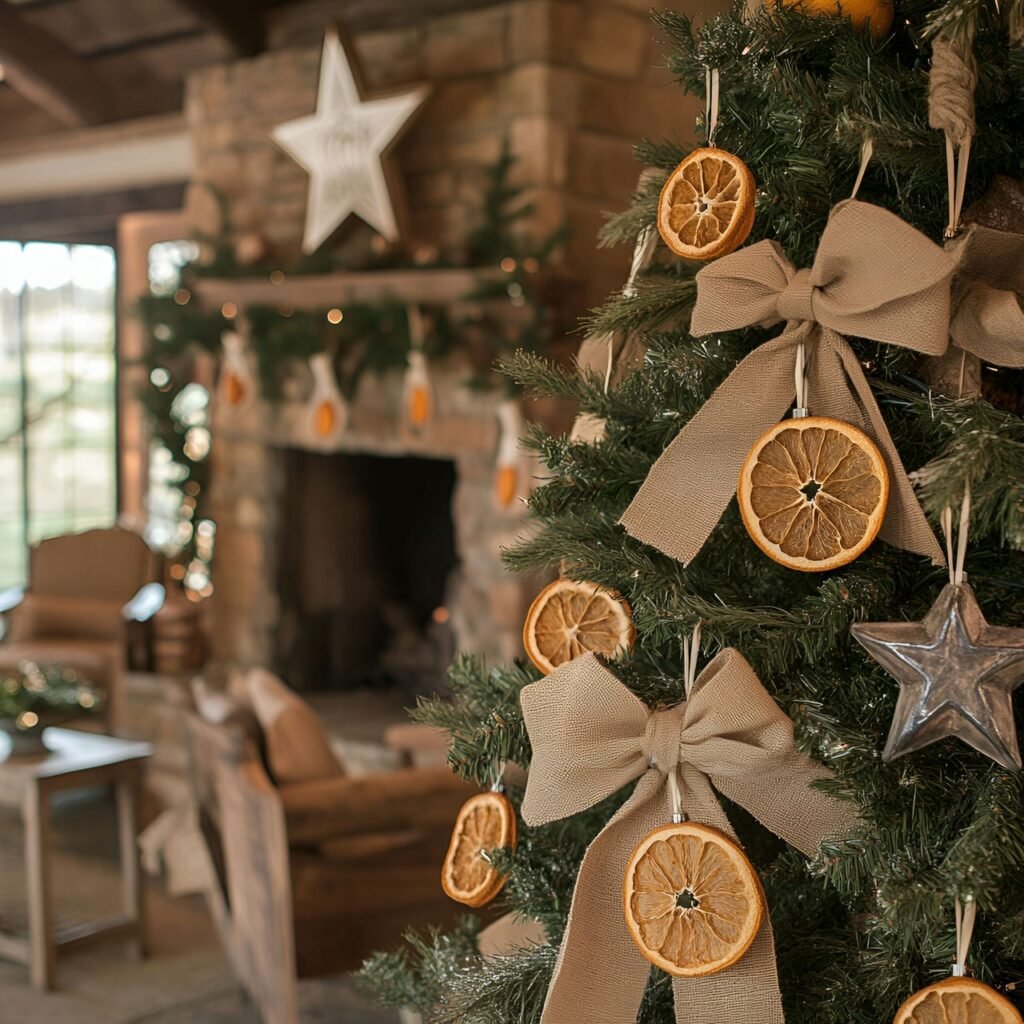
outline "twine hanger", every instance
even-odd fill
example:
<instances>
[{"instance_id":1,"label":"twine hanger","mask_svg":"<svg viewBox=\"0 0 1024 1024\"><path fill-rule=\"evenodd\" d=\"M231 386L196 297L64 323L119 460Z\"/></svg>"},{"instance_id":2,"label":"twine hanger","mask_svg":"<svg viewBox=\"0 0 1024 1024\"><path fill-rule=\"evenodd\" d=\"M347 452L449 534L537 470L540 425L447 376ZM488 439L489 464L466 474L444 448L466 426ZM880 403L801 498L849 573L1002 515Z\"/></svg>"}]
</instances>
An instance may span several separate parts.
<instances>
[{"instance_id":1,"label":"twine hanger","mask_svg":"<svg viewBox=\"0 0 1024 1024\"><path fill-rule=\"evenodd\" d=\"M490 791L494 793L503 793L505 788L503 781L504 775L507 765L507 760L495 758L493 765L493 781L490 787Z\"/></svg>"},{"instance_id":2,"label":"twine hanger","mask_svg":"<svg viewBox=\"0 0 1024 1024\"><path fill-rule=\"evenodd\" d=\"M809 386L808 377L810 360L804 342L800 342L796 349L794 375L795 373L795 392L796 398L792 418L805 418L809 416ZM865 135L860 150L860 163L851 194L851 199L855 199L863 181L873 153L873 138L869 135Z\"/></svg>"},{"instance_id":3,"label":"twine hanger","mask_svg":"<svg viewBox=\"0 0 1024 1024\"><path fill-rule=\"evenodd\" d=\"M868 166L873 155L873 137L869 134L865 134L862 143L860 151L860 163L851 194L851 199L855 199L863 182Z\"/></svg>"},{"instance_id":4,"label":"twine hanger","mask_svg":"<svg viewBox=\"0 0 1024 1024\"><path fill-rule=\"evenodd\" d=\"M705 89L705 126L708 146L714 147L719 118L720 96L720 72L718 68L707 68L706 72Z\"/></svg>"},{"instance_id":5,"label":"twine hanger","mask_svg":"<svg viewBox=\"0 0 1024 1024\"><path fill-rule=\"evenodd\" d=\"M954 904L956 933L956 959L952 967L952 976L957 977L966 976L968 972L967 963L968 954L977 915L977 905L972 896L967 896L962 903L958 895Z\"/></svg>"},{"instance_id":6,"label":"twine hanger","mask_svg":"<svg viewBox=\"0 0 1024 1024\"><path fill-rule=\"evenodd\" d=\"M947 554L951 585L955 587L963 583L965 575L964 569L969 529L971 502L970 486L968 481L964 490L958 527L956 554L954 559L953 531L952 526L953 512L951 507L947 505L941 513L940 521L946 544Z\"/></svg>"},{"instance_id":7,"label":"twine hanger","mask_svg":"<svg viewBox=\"0 0 1024 1024\"><path fill-rule=\"evenodd\" d=\"M689 701L697 674L697 669L699 658L702 621L698 621L691 636L684 640L683 648L684 668L684 691L686 699ZM671 819L674 824L678 824L686 820L682 808L678 769L669 773L666 778L671 807Z\"/></svg>"},{"instance_id":8,"label":"twine hanger","mask_svg":"<svg viewBox=\"0 0 1024 1024\"><path fill-rule=\"evenodd\" d=\"M658 234L653 225L647 225L638 233L634 248L629 275L622 291L623 297L632 298L637 294L636 282L638 277L650 264L658 239ZM614 369L615 350L614 339L614 331L607 334L607 357L603 388L605 396L609 391Z\"/></svg>"},{"instance_id":9,"label":"twine hanger","mask_svg":"<svg viewBox=\"0 0 1024 1024\"><path fill-rule=\"evenodd\" d=\"M406 308L411 348L415 351L423 351L425 339L425 325L421 308L415 304L408 304Z\"/></svg>"},{"instance_id":10,"label":"twine hanger","mask_svg":"<svg viewBox=\"0 0 1024 1024\"><path fill-rule=\"evenodd\" d=\"M973 50L976 23L971 17L962 31L934 39L932 50L932 64L929 76L929 123L932 128L943 130L945 137L948 217L944 235L948 240L959 232L972 142L976 129L974 96L977 83L977 66Z\"/></svg>"}]
</instances>

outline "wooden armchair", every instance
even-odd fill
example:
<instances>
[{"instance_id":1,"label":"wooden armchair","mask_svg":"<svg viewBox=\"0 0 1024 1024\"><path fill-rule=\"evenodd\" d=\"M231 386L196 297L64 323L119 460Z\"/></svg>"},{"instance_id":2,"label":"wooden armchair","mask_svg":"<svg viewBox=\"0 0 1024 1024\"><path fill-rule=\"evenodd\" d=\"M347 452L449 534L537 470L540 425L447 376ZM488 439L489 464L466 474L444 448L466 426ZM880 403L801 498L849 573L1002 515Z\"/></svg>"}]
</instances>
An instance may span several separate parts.
<instances>
[{"instance_id":1,"label":"wooden armchair","mask_svg":"<svg viewBox=\"0 0 1024 1024\"><path fill-rule=\"evenodd\" d=\"M188 712L186 730L201 829L219 882L209 894L209 906L238 977L261 1012L265 1024L297 1024L296 978L353 970L373 951L396 947L405 928L449 923L462 909L442 894L439 872L457 810L473 791L444 768L403 770L364 777L334 777L275 785L259 752L259 737L234 721L211 722Z\"/></svg>"},{"instance_id":2,"label":"wooden armchair","mask_svg":"<svg viewBox=\"0 0 1024 1024\"><path fill-rule=\"evenodd\" d=\"M156 581L156 558L142 538L132 531L116 527L60 536L42 541L30 551L28 592L6 592L3 610L9 612L9 627L5 643L0 646L0 667L8 668L23 660L62 663L78 669L106 692L106 727L116 733L121 718L128 623L150 617L162 604L163 589Z\"/></svg>"}]
</instances>

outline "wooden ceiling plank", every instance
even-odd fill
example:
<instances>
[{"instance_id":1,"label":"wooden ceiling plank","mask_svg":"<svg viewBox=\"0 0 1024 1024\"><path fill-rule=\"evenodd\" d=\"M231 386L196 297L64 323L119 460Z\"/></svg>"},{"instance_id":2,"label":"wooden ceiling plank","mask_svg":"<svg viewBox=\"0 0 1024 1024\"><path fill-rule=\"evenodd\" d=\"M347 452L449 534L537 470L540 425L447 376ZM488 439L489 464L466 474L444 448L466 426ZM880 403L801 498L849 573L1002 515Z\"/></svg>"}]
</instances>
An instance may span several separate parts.
<instances>
[{"instance_id":1,"label":"wooden ceiling plank","mask_svg":"<svg viewBox=\"0 0 1024 1024\"><path fill-rule=\"evenodd\" d=\"M0 0L0 58L6 82L28 100L67 126L81 127L102 122L111 115L108 95L102 81L89 64L49 32L30 22L6 0Z\"/></svg>"},{"instance_id":2,"label":"wooden ceiling plank","mask_svg":"<svg viewBox=\"0 0 1024 1024\"><path fill-rule=\"evenodd\" d=\"M265 0L178 0L183 7L194 14L230 43L239 56L252 56L261 52L265 47L266 34L265 23Z\"/></svg>"}]
</instances>

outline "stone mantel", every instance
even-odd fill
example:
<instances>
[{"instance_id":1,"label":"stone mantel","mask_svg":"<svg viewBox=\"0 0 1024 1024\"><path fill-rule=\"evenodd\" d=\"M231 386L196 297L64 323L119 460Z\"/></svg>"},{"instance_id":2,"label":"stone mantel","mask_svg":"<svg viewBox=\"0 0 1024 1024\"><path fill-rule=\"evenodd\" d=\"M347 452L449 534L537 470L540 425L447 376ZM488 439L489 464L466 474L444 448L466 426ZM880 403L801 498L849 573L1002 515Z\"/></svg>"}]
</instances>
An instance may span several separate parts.
<instances>
[{"instance_id":1,"label":"stone mantel","mask_svg":"<svg viewBox=\"0 0 1024 1024\"><path fill-rule=\"evenodd\" d=\"M498 268L418 268L410 269L340 272L318 275L289 275L278 285L263 277L202 278L193 286L193 292L204 308L219 309L226 301L235 303L240 307L260 305L285 307L298 310L311 310L355 302L368 303L396 301L406 304L450 305L464 301L482 282L497 282L504 276Z\"/></svg>"}]
</instances>

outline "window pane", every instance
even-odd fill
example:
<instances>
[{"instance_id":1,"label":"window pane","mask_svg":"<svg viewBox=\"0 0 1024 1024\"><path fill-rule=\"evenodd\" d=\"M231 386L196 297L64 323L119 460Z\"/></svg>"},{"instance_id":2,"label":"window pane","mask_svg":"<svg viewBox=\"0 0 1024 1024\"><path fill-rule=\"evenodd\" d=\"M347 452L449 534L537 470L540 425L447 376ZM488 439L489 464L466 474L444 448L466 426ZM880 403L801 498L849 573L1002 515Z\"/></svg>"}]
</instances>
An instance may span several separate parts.
<instances>
[{"instance_id":1,"label":"window pane","mask_svg":"<svg viewBox=\"0 0 1024 1024\"><path fill-rule=\"evenodd\" d=\"M112 249L96 246L0 242L0 531L0 587L25 582L26 545L56 534L114 523L116 516L116 440L115 263ZM27 476L27 494L20 481Z\"/></svg>"},{"instance_id":2,"label":"window pane","mask_svg":"<svg viewBox=\"0 0 1024 1024\"><path fill-rule=\"evenodd\" d=\"M0 446L0 589L24 584L27 554L23 529L22 459L20 440L15 443L8 442Z\"/></svg>"}]
</instances>

